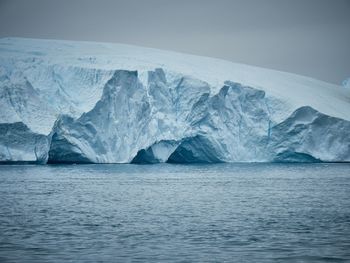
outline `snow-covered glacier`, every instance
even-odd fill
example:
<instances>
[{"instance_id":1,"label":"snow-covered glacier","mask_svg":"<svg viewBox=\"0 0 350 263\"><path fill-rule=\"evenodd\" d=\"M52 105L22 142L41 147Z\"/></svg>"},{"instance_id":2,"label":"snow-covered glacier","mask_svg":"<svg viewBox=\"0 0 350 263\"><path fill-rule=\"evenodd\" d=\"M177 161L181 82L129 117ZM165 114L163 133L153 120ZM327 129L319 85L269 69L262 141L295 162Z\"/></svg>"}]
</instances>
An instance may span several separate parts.
<instances>
[{"instance_id":1,"label":"snow-covered glacier","mask_svg":"<svg viewBox=\"0 0 350 263\"><path fill-rule=\"evenodd\" d=\"M22 162L45 163L154 163L162 162L177 163L250 162L350 162L350 90L310 78L282 72L233 63L217 59L195 56L172 52L119 44L12 38L3 38L0 43L0 163Z\"/></svg>"}]
</instances>

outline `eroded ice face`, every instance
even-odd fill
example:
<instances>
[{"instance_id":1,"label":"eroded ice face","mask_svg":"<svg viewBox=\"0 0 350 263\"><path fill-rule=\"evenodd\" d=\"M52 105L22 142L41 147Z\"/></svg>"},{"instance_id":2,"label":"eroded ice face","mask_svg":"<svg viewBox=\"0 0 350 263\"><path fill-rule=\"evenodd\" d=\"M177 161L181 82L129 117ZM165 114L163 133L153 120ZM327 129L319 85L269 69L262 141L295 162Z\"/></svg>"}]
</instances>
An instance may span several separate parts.
<instances>
[{"instance_id":1,"label":"eroded ice face","mask_svg":"<svg viewBox=\"0 0 350 263\"><path fill-rule=\"evenodd\" d=\"M221 60L152 49L116 44L6 38L0 40L0 121L3 125L1 160L28 159L44 162L90 162L99 163L152 162L226 162L295 161L349 161L349 147L350 89L341 89L337 86L320 81L292 74L238 64ZM21 123L27 128L16 134L13 123ZM36 140L34 135L44 135L47 140ZM39 149L46 149L46 154L37 154ZM28 138L19 144L17 137Z\"/></svg>"}]
</instances>

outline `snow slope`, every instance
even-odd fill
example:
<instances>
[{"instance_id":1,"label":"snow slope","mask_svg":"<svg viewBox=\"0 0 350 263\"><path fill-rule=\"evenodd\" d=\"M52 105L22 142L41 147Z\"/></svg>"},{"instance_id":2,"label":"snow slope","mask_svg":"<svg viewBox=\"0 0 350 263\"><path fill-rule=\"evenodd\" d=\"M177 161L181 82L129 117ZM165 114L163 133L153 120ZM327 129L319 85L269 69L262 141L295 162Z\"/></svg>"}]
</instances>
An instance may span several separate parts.
<instances>
[{"instance_id":1,"label":"snow slope","mask_svg":"<svg viewBox=\"0 0 350 263\"><path fill-rule=\"evenodd\" d=\"M310 78L288 73L238 64L222 60L147 48L118 44L11 38L0 39L0 124L6 125L21 122L27 126L31 134L46 135L50 144L47 154L50 162L138 163L171 162L223 162L246 161L350 161L349 127L350 113L350 90Z\"/></svg>"}]
</instances>

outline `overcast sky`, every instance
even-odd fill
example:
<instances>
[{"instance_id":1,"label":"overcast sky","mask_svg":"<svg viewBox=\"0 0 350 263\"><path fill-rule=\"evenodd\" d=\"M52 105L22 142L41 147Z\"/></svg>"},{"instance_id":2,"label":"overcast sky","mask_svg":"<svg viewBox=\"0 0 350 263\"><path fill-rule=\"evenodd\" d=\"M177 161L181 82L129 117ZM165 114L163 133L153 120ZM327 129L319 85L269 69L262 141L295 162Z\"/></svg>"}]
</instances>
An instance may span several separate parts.
<instances>
[{"instance_id":1,"label":"overcast sky","mask_svg":"<svg viewBox=\"0 0 350 263\"><path fill-rule=\"evenodd\" d=\"M0 37L14 36L20 37L45 38L117 42L178 51L199 55L203 55L306 75L339 84L343 79L350 76L350 0L95 0L0 0Z\"/></svg>"}]
</instances>

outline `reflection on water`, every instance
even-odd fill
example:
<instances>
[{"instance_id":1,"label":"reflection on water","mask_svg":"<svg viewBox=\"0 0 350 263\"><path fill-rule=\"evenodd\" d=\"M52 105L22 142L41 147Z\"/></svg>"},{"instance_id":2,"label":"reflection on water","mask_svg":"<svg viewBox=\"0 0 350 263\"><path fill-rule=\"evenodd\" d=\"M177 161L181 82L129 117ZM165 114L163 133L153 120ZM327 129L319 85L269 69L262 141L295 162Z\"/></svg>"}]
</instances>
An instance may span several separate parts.
<instances>
[{"instance_id":1,"label":"reflection on water","mask_svg":"<svg viewBox=\"0 0 350 263\"><path fill-rule=\"evenodd\" d=\"M215 262L344 262L350 260L350 164L231 164L207 165L163 165L82 165L60 166L0 166L0 262L63 262L69 260L73 262L123 262L128 261Z\"/></svg>"}]
</instances>

